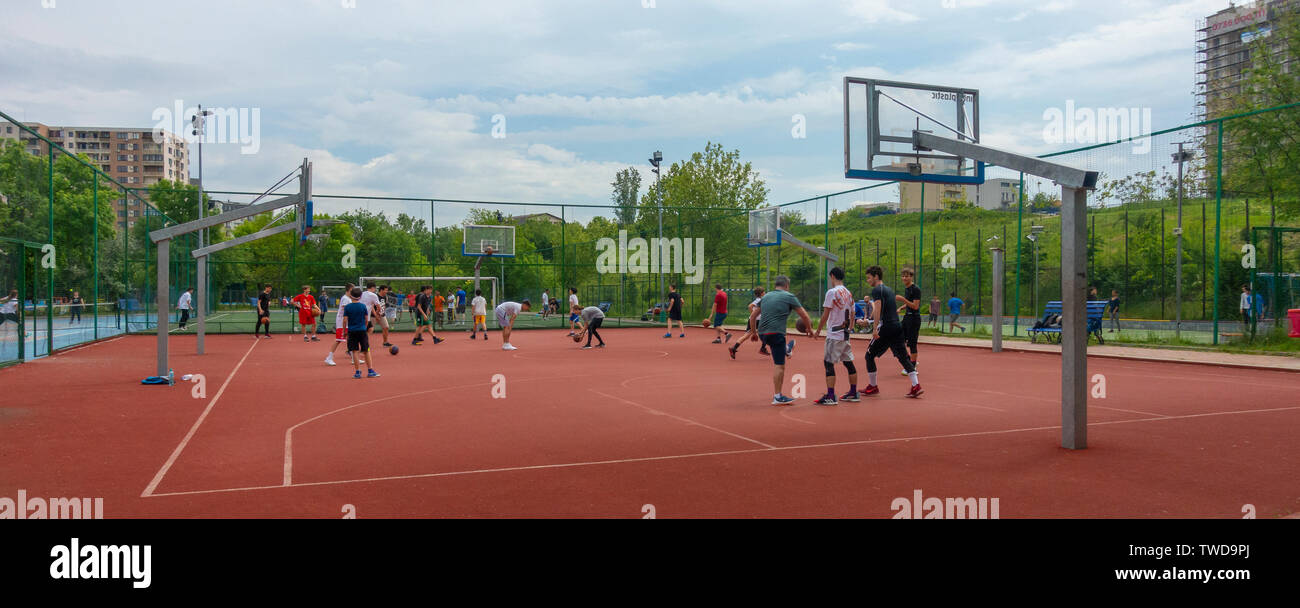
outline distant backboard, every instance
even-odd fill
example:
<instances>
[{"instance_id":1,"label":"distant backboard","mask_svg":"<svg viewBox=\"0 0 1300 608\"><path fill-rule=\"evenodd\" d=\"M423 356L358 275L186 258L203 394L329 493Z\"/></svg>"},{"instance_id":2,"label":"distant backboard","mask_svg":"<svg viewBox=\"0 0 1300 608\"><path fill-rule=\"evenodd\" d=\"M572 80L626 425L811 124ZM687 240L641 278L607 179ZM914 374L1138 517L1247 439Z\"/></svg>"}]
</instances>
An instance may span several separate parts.
<instances>
[{"instance_id":1,"label":"distant backboard","mask_svg":"<svg viewBox=\"0 0 1300 608\"><path fill-rule=\"evenodd\" d=\"M974 89L847 77L844 86L845 178L959 184L983 184L985 163L937 151L917 151L913 146L913 132L917 130L979 144L979 91Z\"/></svg>"},{"instance_id":2,"label":"distant backboard","mask_svg":"<svg viewBox=\"0 0 1300 608\"><path fill-rule=\"evenodd\" d=\"M464 239L462 249L463 255L482 257L490 255L494 257L515 257L515 226L465 225L464 230Z\"/></svg>"},{"instance_id":3,"label":"distant backboard","mask_svg":"<svg viewBox=\"0 0 1300 608\"><path fill-rule=\"evenodd\" d=\"M780 208L775 206L749 211L749 218L747 240L747 246L754 247L773 246L781 244L780 215Z\"/></svg>"},{"instance_id":4,"label":"distant backboard","mask_svg":"<svg viewBox=\"0 0 1300 608\"><path fill-rule=\"evenodd\" d=\"M312 164L308 159L304 159L299 176L301 201L296 207L296 216L298 224L297 231L301 242L305 242L312 232L314 226L312 192Z\"/></svg>"}]
</instances>

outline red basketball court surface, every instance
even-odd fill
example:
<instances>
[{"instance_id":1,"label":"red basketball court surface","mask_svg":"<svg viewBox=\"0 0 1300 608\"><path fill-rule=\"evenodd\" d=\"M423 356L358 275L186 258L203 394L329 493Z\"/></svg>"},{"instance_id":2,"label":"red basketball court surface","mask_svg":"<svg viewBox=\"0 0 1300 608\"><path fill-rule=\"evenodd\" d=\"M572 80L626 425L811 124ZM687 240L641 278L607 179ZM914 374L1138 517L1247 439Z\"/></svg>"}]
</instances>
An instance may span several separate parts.
<instances>
[{"instance_id":1,"label":"red basketball court surface","mask_svg":"<svg viewBox=\"0 0 1300 608\"><path fill-rule=\"evenodd\" d=\"M336 368L321 363L330 342L304 344L300 337L208 336L208 355L196 356L192 337L171 340L175 375L202 374L204 396L193 383L143 387L139 379L154 372L154 337L119 337L0 371L0 496L103 497L105 517L342 517L350 504L358 517L641 517L652 509L657 517L892 517L895 498L998 498L1000 517L1241 517L1247 504L1263 519L1300 513L1300 377L1295 372L1092 357L1088 372L1105 397L1089 399L1089 449L1075 452L1060 448L1059 354L921 345L921 399L903 398L910 385L893 358L880 360L880 395L828 408L810 403L825 389L820 343L800 337L786 375L804 374L807 394L792 407L770 406L772 363L747 342L735 361L702 329L690 328L687 338L663 339L661 329L604 329L608 349L582 351L561 330L516 331L514 352L503 352L495 330L487 341L449 332L443 345L409 346L409 333L397 336L401 354L375 353L380 378L355 380L343 352ZM864 342L854 342L865 385ZM848 387L841 367L837 393Z\"/></svg>"}]
</instances>

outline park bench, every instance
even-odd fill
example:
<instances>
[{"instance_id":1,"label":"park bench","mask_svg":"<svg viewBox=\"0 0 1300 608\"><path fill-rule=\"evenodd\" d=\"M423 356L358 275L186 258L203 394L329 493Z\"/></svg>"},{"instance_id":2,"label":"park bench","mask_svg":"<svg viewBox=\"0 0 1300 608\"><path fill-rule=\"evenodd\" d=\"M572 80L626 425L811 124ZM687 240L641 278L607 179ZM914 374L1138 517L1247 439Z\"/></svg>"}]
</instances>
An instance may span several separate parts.
<instances>
[{"instance_id":1,"label":"park bench","mask_svg":"<svg viewBox=\"0 0 1300 608\"><path fill-rule=\"evenodd\" d=\"M1062 303L1058 301L1050 301L1046 305L1038 323L1028 331L1032 342L1036 342L1040 337L1049 343L1060 343L1061 335L1061 324L1055 319L1062 314ZM1091 337L1095 337L1099 344L1104 344L1104 338L1102 334L1102 326L1105 313L1108 302L1104 300L1087 301L1087 313L1086 332Z\"/></svg>"}]
</instances>

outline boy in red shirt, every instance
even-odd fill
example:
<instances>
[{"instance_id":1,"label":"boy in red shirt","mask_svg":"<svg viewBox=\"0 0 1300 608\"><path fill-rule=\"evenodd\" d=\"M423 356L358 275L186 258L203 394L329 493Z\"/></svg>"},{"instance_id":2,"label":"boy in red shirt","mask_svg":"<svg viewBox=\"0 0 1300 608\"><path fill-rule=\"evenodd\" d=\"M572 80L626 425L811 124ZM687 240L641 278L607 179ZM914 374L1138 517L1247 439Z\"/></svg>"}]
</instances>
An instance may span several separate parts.
<instances>
[{"instance_id":1,"label":"boy in red shirt","mask_svg":"<svg viewBox=\"0 0 1300 608\"><path fill-rule=\"evenodd\" d=\"M319 341L316 332L316 318L319 312L315 298L311 294L311 286L303 285L302 293L292 298L293 305L298 311L299 322L302 327L304 342L310 342Z\"/></svg>"},{"instance_id":2,"label":"boy in red shirt","mask_svg":"<svg viewBox=\"0 0 1300 608\"><path fill-rule=\"evenodd\" d=\"M717 344L723 343L730 340L730 334L723 329L723 323L727 316L727 296L721 284L715 284L716 292L711 310L712 324L716 328L717 336L712 343Z\"/></svg>"}]
</instances>

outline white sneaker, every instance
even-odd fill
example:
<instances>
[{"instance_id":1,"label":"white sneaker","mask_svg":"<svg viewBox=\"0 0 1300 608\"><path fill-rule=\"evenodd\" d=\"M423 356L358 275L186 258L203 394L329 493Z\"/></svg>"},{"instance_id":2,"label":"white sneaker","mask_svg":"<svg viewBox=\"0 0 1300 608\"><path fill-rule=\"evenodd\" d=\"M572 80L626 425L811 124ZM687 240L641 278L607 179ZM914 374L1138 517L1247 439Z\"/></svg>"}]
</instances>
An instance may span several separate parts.
<instances>
[{"instance_id":1,"label":"white sneaker","mask_svg":"<svg viewBox=\"0 0 1300 608\"><path fill-rule=\"evenodd\" d=\"M511 351L516 350L518 349L511 344L507 343L502 345L502 349L504 350Z\"/></svg>"},{"instance_id":2,"label":"white sneaker","mask_svg":"<svg viewBox=\"0 0 1300 608\"><path fill-rule=\"evenodd\" d=\"M325 362L328 366L336 366L336 365L331 352L331 354L326 357Z\"/></svg>"}]
</instances>

